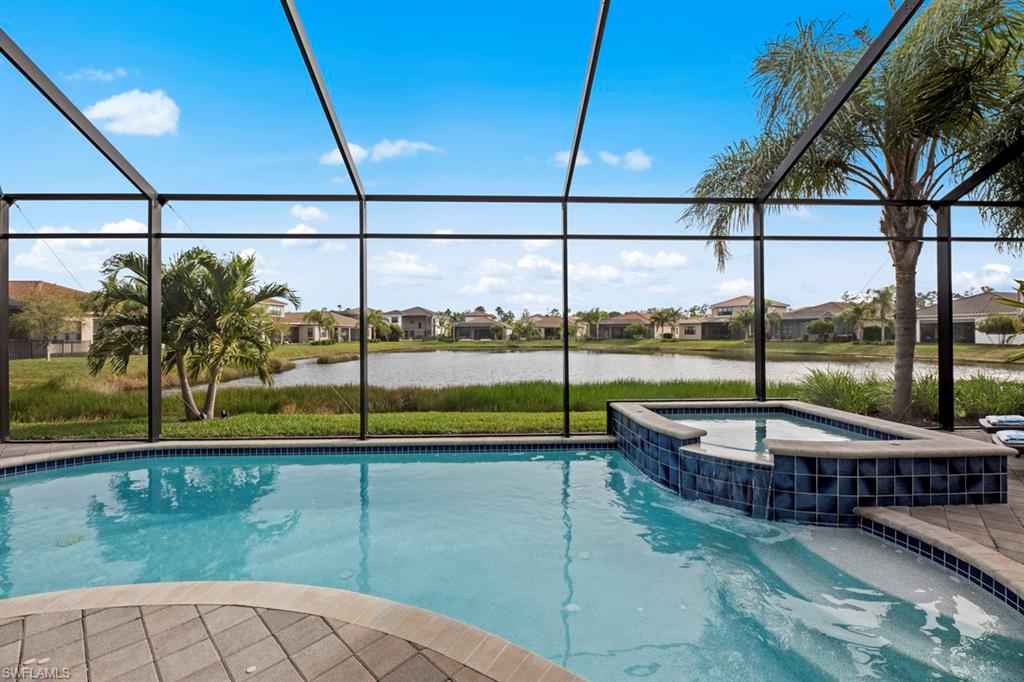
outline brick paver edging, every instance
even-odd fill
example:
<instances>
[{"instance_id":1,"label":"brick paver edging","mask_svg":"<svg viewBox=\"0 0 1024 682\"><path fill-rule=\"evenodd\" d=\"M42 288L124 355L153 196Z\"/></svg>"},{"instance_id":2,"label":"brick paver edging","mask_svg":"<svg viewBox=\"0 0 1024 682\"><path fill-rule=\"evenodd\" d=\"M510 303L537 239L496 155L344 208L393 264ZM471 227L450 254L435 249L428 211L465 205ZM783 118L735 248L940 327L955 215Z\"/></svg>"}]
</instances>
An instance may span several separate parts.
<instances>
[{"instance_id":1,"label":"brick paver edging","mask_svg":"<svg viewBox=\"0 0 1024 682\"><path fill-rule=\"evenodd\" d=\"M498 682L517 682L521 680L548 682L576 682L582 679L550 661L497 636L456 620L425 610L376 597L345 590L269 582L208 581L156 583L77 589L0 600L0 621L19 617L122 607L141 607L191 605L220 605L293 612L342 621L402 639L430 651L439 653Z\"/></svg>"}]
</instances>

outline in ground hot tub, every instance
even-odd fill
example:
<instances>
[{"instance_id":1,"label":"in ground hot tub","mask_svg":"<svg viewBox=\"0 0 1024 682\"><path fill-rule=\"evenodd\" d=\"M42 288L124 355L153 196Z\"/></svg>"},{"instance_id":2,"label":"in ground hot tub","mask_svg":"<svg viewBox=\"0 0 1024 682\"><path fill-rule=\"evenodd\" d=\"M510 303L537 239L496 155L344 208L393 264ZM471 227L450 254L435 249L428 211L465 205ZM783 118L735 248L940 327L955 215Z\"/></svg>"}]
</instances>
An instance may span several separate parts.
<instances>
[{"instance_id":1,"label":"in ground hot tub","mask_svg":"<svg viewBox=\"0 0 1024 682\"><path fill-rule=\"evenodd\" d=\"M854 508L874 506L917 506L1006 503L1008 449L946 433L917 428L789 400L768 401L664 402L614 402L609 404L609 428L627 459L645 474L686 499L702 500L735 508L759 518L817 525L857 526Z\"/></svg>"}]
</instances>

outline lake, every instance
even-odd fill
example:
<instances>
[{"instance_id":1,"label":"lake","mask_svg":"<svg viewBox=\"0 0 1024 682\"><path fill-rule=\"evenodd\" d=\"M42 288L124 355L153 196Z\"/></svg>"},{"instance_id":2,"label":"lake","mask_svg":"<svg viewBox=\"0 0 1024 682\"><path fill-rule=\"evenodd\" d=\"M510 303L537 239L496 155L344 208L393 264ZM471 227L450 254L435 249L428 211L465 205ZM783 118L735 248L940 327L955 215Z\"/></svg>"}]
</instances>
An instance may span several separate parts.
<instances>
[{"instance_id":1,"label":"lake","mask_svg":"<svg viewBox=\"0 0 1024 682\"><path fill-rule=\"evenodd\" d=\"M371 385L384 387L480 385L524 381L560 381L562 376L562 352L557 350L529 351L488 350L484 351L443 351L370 353L368 370ZM752 358L679 354L638 354L574 350L570 352L570 377L572 384L634 379L651 381L690 380L753 380L754 367ZM886 377L892 372L892 363L879 360L824 360L817 356L797 356L783 360L769 359L766 369L768 382L797 382L813 369L845 369L862 376L873 374ZM275 386L355 384L359 381L359 361L320 365L314 360L299 360L294 369L275 375ZM957 365L957 377L969 376L980 372L1024 380L1024 366L992 365ZM935 373L936 365L919 361L915 367L918 374ZM254 376L225 383L232 386L260 385Z\"/></svg>"}]
</instances>

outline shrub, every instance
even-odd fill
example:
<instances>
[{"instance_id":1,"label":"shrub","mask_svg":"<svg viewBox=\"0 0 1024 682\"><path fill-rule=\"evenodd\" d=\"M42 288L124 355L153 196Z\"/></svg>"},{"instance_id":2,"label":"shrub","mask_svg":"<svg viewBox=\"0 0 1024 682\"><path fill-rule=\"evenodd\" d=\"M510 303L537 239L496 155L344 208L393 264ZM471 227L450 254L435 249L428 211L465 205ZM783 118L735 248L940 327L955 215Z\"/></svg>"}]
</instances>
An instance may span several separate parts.
<instances>
[{"instance_id":1,"label":"shrub","mask_svg":"<svg viewBox=\"0 0 1024 682\"><path fill-rule=\"evenodd\" d=\"M818 318L808 323L806 327L808 334L814 335L820 339L826 339L835 333L835 322L830 318Z\"/></svg>"},{"instance_id":2,"label":"shrub","mask_svg":"<svg viewBox=\"0 0 1024 682\"><path fill-rule=\"evenodd\" d=\"M647 327L640 323L633 323L626 326L623 332L627 338L644 338L647 334Z\"/></svg>"},{"instance_id":3,"label":"shrub","mask_svg":"<svg viewBox=\"0 0 1024 682\"><path fill-rule=\"evenodd\" d=\"M859 379L849 371L813 369L799 385L797 391L800 398L807 402L864 415L877 415L887 407L891 394L891 387L888 382L881 380L874 376Z\"/></svg>"}]
</instances>

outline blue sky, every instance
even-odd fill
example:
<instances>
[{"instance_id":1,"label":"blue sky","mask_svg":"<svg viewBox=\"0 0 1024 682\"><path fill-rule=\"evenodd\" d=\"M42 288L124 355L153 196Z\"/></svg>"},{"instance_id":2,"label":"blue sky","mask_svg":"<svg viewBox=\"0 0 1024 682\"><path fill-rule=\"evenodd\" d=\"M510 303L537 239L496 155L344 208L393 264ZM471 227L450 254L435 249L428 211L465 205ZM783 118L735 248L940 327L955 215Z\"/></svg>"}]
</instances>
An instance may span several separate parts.
<instances>
[{"instance_id":1,"label":"blue sky","mask_svg":"<svg viewBox=\"0 0 1024 682\"><path fill-rule=\"evenodd\" d=\"M508 3L300 2L299 7L348 138L353 144L367 191L385 193L559 193L565 170L560 156L569 146L597 9L596 0ZM20 2L5 8L1 25L100 127L161 192L349 192L348 178L332 153L333 143L278 2ZM880 27L890 14L886 0L731 2L726 17L715 3L617 0L611 10L574 189L577 194L682 195L688 192L714 152L757 129L747 78L755 51L801 18L840 17L840 25ZM370 230L440 233L435 241L373 242L370 255L371 305L385 306L550 308L558 303L559 244L537 242L457 242L458 232L506 231L555 235L560 228L557 206L376 205L370 206ZM750 291L750 250L739 244L727 269L720 273L701 242L575 242L570 252L571 306L625 309L708 302ZM6 63L0 65L0 129L20 132L4 138L0 182L6 191L130 191L130 185ZM109 236L85 243L55 239L12 246L12 276L91 286L103 257L132 245L108 234L135 230L146 219L138 204L25 204L12 215L15 230L102 231ZM892 282L884 245L791 244L771 244L766 256L769 294L794 305L814 304L848 291ZM355 303L355 245L268 240L220 243L205 241L215 251L254 249L265 275L297 287L306 307ZM186 234L191 230L352 231L356 209L348 204L178 204L164 217L165 229ZM675 207L572 207L572 230L617 234L640 230L665 235L682 232ZM876 234L877 210L812 208L769 218L769 232ZM964 247L956 265L961 288L987 283L1003 286L1022 273L1017 261L983 247ZM934 256L922 257L920 289L934 288ZM964 231L984 233L974 214L956 218ZM187 243L168 241L166 252Z\"/></svg>"}]
</instances>

